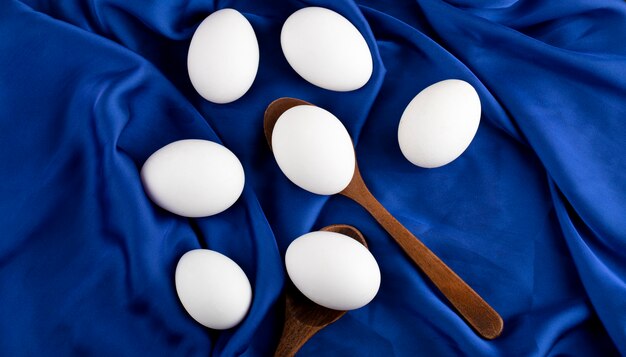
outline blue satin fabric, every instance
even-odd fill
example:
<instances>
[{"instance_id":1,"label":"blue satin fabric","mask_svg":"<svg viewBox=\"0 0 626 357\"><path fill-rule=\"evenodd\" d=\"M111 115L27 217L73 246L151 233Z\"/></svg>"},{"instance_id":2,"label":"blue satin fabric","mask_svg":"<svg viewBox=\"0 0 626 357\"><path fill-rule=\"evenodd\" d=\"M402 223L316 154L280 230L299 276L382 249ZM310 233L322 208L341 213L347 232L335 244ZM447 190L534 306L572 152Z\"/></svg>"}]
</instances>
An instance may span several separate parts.
<instances>
[{"instance_id":1,"label":"blue satin fabric","mask_svg":"<svg viewBox=\"0 0 626 357\"><path fill-rule=\"evenodd\" d=\"M301 356L418 356L483 355L488 356L601 355L626 354L626 3L620 0L535 1L531 0L465 0L253 1L3 0L0 4L0 354L4 356L65 355L142 356L270 355L277 344L282 322L281 293L285 280L282 258L289 243L299 235L335 223L353 224L365 234L382 271L381 291L372 303L347 315L314 337L301 351ZM262 114L268 103L281 96L299 97L336 113L353 136L362 173L375 196L495 308L505 320L505 331L497 341L479 339L366 212L345 197L320 197L295 187L280 172L262 134ZM247 183L241 199L224 214L202 219L184 219L154 206L144 194L138 172L145 159L162 145L183 138L201 138L223 143L243 161ZM374 73L366 86L354 92L334 93L309 85L291 69L281 53L279 37L282 24L291 12L309 5L329 7L349 19L363 33L374 58ZM427 170L412 166L399 151L396 134L401 111L414 95L430 84L450 77L466 80L477 89L484 109L475 141L459 159L445 167ZM243 98L227 106L207 103L193 90L186 72L186 51L195 28L211 12L228 6L241 11L253 25L260 44L260 68L254 85ZM243 267L253 285L254 301L247 319L235 329L217 333L195 323L179 304L173 283L175 264L184 251L201 247L222 251Z\"/></svg>"}]
</instances>

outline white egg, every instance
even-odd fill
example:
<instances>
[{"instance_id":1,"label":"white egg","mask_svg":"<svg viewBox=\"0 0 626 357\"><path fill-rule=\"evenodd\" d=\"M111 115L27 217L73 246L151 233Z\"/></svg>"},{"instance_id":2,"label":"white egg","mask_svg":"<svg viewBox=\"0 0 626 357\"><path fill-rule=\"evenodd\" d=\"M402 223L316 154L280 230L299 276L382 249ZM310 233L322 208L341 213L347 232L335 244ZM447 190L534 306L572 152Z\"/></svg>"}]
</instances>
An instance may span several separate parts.
<instances>
[{"instance_id":1,"label":"white egg","mask_svg":"<svg viewBox=\"0 0 626 357\"><path fill-rule=\"evenodd\" d=\"M178 296L183 306L190 316L202 325L214 329L228 329L240 323L248 312L252 299L252 290L248 279L243 270L231 259L217 252L204 249L197 249L185 253L180 259L177 265L175 275L175 285Z\"/></svg>"},{"instance_id":2,"label":"white egg","mask_svg":"<svg viewBox=\"0 0 626 357\"><path fill-rule=\"evenodd\" d=\"M243 96L251 87L257 73L259 62L259 49L257 39L251 25L243 15L234 9L222 9L211 14L199 25L194 34L191 41L188 54L188 71L191 82L198 93L204 98L209 101L220 104L232 102Z\"/></svg>"},{"instance_id":3,"label":"white egg","mask_svg":"<svg viewBox=\"0 0 626 357\"><path fill-rule=\"evenodd\" d=\"M377 262L367 248L357 241L345 235L333 232L319 231L306 234L293 241L287 249L285 260L287 272L294 285L308 298L318 304L331 309L340 310L350 310L357 309L369 303L377 294L380 284L380 272Z\"/></svg>"},{"instance_id":4,"label":"white egg","mask_svg":"<svg viewBox=\"0 0 626 357\"><path fill-rule=\"evenodd\" d=\"M212 215L222 212L234 204L241 194L244 186L244 173L242 165L236 156L229 150L223 146L213 142L204 140L189 139L178 141L168 144L151 155L144 164L141 170L141 177L145 191L154 202L161 207L180 216L191 217L203 217Z\"/></svg>"},{"instance_id":5,"label":"white egg","mask_svg":"<svg viewBox=\"0 0 626 357\"><path fill-rule=\"evenodd\" d=\"M365 40L357 28L341 15L328 9L319 7L308 7L299 10L292 14L283 25L281 33L281 44L284 55L291 66L299 75L309 82L319 87L335 91L348 91L355 90L366 84L371 76L373 68L372 56Z\"/></svg>"},{"instance_id":6,"label":"white egg","mask_svg":"<svg viewBox=\"0 0 626 357\"><path fill-rule=\"evenodd\" d=\"M398 137L400 148L403 154L411 163L424 168L433 168L445 165L459 157L468 147L476 134L479 124L481 113L481 106L479 97L475 89L467 82L455 79L450 79L438 82L426 88L416 95L406 108L401 118L398 130Z\"/></svg>"},{"instance_id":7,"label":"white egg","mask_svg":"<svg viewBox=\"0 0 626 357\"><path fill-rule=\"evenodd\" d=\"M338 193L344 189L352 179L355 168L355 157L351 139L345 127L333 114L321 108L310 105L300 105L289 109L282 114L277 121L272 133L272 149L276 160L283 173L294 183L304 189L320 195L330 195Z\"/></svg>"}]
</instances>

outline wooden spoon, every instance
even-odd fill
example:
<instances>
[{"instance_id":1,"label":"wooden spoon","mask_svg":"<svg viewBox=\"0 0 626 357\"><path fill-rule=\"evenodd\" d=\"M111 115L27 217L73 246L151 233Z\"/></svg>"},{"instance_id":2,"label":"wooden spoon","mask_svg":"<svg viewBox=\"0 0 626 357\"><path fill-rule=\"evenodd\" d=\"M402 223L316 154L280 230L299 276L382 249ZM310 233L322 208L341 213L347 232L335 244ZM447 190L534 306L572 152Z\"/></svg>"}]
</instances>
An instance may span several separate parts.
<instances>
[{"instance_id":1,"label":"wooden spoon","mask_svg":"<svg viewBox=\"0 0 626 357\"><path fill-rule=\"evenodd\" d=\"M499 336L503 329L503 321L499 314L468 285L416 237L389 213L371 193L364 182L361 175L357 164L355 164L355 171L351 181L345 189L339 193L358 203L368 211L391 236L409 257L426 275L443 294L458 312L479 335L487 339L493 339ZM280 98L271 103L265 111L264 120L264 130L267 141L271 148L272 131L281 115L287 110L296 106L313 104L294 98Z\"/></svg>"},{"instance_id":2,"label":"wooden spoon","mask_svg":"<svg viewBox=\"0 0 626 357\"><path fill-rule=\"evenodd\" d=\"M291 357L317 332L328 325L336 321L346 313L345 311L332 310L317 304L307 298L290 282L286 289L285 314L285 321L281 338L275 353L275 357ZM361 232L354 227L347 225L330 225L320 230L339 233L351 237L367 247L367 244Z\"/></svg>"}]
</instances>

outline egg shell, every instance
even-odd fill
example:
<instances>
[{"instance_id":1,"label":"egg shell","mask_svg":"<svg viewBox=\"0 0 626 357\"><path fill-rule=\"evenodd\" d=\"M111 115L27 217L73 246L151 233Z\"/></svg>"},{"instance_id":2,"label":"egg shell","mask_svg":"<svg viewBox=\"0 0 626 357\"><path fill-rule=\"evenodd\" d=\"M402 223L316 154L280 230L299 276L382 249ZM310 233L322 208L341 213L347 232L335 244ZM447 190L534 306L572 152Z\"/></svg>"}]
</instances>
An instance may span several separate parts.
<instances>
[{"instance_id":1,"label":"egg shell","mask_svg":"<svg viewBox=\"0 0 626 357\"><path fill-rule=\"evenodd\" d=\"M244 172L241 163L233 153L222 145L206 140L189 139L178 141L168 144L151 155L144 164L141 170L141 177L144 188L151 200L161 207L180 216L191 217L201 217L213 215L222 212L234 204L241 194L244 186Z\"/></svg>"},{"instance_id":2,"label":"egg shell","mask_svg":"<svg viewBox=\"0 0 626 357\"><path fill-rule=\"evenodd\" d=\"M373 71L373 60L368 46L364 38L354 25L341 15L331 10L320 7L307 7L294 12L285 22L281 31L281 45L284 55L291 66L302 78L319 87L335 91L349 91L359 89L367 83Z\"/></svg>"},{"instance_id":3,"label":"egg shell","mask_svg":"<svg viewBox=\"0 0 626 357\"><path fill-rule=\"evenodd\" d=\"M355 168L355 157L351 139L345 127L333 114L321 108L310 105L300 105L288 109L280 116L275 125L272 134L272 151L281 170L292 182L304 189L320 195L331 195L342 191L351 181Z\"/></svg>"},{"instance_id":4,"label":"egg shell","mask_svg":"<svg viewBox=\"0 0 626 357\"><path fill-rule=\"evenodd\" d=\"M209 101L220 104L232 102L243 96L252 85L257 73L259 62L259 49L257 39L251 25L243 15L234 9L223 9L210 14L197 28L192 38L189 48L187 61L189 77L196 91L204 98Z\"/></svg>"},{"instance_id":5,"label":"egg shell","mask_svg":"<svg viewBox=\"0 0 626 357\"><path fill-rule=\"evenodd\" d=\"M218 252L205 249L196 249L185 253L180 259L177 265L175 275L175 285L178 296L183 306L192 318L204 326L219 330L232 328L243 320L249 309L252 299L252 289L246 274L234 261Z\"/></svg>"},{"instance_id":6,"label":"egg shell","mask_svg":"<svg viewBox=\"0 0 626 357\"><path fill-rule=\"evenodd\" d=\"M403 112L398 129L398 139L400 148L403 154L411 163L424 168L433 168L445 165L459 157L468 148L476 133L479 125L481 113L481 106L479 97L475 89L467 82L455 79L451 79L438 82L424 89L414 97Z\"/></svg>"},{"instance_id":7,"label":"egg shell","mask_svg":"<svg viewBox=\"0 0 626 357\"><path fill-rule=\"evenodd\" d=\"M369 303L376 295L379 289L381 276L377 262L367 248L352 238L335 232L318 231L306 234L293 241L287 249L285 260L287 272L294 285L308 298L314 302L325 307L336 310L351 310L359 308Z\"/></svg>"}]
</instances>

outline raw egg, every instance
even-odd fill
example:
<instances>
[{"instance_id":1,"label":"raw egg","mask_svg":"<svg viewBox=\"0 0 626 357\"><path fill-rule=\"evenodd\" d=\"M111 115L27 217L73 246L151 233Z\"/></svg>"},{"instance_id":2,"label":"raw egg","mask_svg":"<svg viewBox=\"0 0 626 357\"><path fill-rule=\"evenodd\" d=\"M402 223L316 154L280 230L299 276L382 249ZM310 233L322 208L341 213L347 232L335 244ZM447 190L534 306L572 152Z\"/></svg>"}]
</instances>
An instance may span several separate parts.
<instances>
[{"instance_id":1,"label":"raw egg","mask_svg":"<svg viewBox=\"0 0 626 357\"><path fill-rule=\"evenodd\" d=\"M244 172L241 163L233 153L222 145L210 141L193 139L178 141L168 144L151 155L144 164L141 170L141 177L145 191L152 201L166 210L181 216L190 217L203 217L212 215L222 212L234 204L241 194L244 186Z\"/></svg>"}]
</instances>

